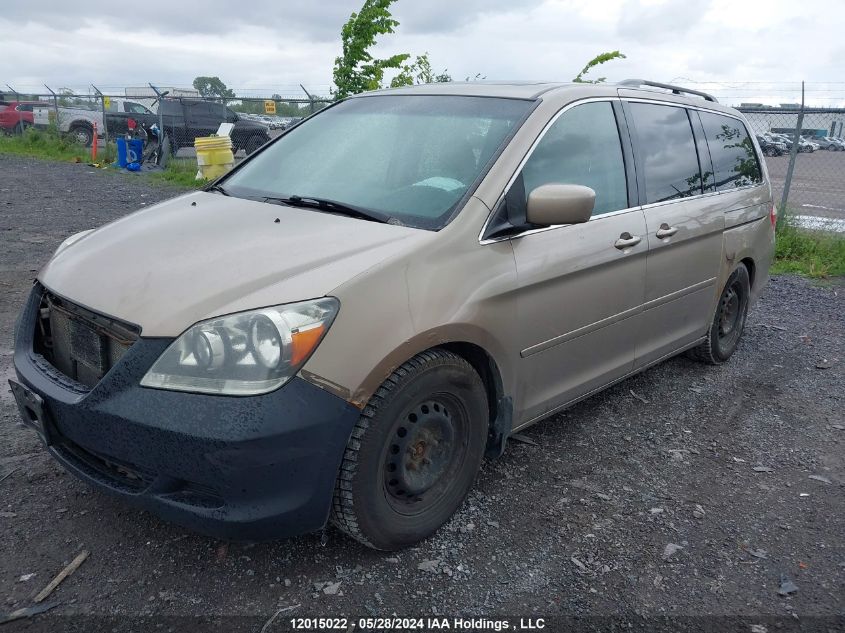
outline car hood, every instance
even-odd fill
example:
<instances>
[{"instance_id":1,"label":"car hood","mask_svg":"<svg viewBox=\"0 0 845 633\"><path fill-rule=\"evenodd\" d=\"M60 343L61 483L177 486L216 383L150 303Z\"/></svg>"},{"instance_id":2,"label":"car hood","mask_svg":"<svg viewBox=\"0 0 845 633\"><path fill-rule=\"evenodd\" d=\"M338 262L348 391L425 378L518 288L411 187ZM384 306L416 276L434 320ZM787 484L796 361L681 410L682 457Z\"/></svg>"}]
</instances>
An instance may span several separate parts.
<instances>
[{"instance_id":1,"label":"car hood","mask_svg":"<svg viewBox=\"0 0 845 633\"><path fill-rule=\"evenodd\" d=\"M257 202L212 193L196 192L144 209L77 238L58 250L39 275L40 282L53 292L90 309L141 326L143 336L176 336L197 321L224 314L324 296L356 275L434 235L429 231L385 224L315 211Z\"/></svg>"}]
</instances>

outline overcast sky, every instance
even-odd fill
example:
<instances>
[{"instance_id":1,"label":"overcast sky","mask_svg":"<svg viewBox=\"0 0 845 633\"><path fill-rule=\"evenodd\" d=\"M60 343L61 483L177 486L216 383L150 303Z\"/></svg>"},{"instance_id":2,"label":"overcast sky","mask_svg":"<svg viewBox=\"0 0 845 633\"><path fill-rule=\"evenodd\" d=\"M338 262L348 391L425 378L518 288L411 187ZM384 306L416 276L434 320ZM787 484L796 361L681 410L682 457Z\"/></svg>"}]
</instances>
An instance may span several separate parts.
<instances>
[{"instance_id":1,"label":"overcast sky","mask_svg":"<svg viewBox=\"0 0 845 633\"><path fill-rule=\"evenodd\" d=\"M490 79L570 79L598 52L620 49L628 59L609 63L595 74L612 80L635 77L682 83L704 82L726 101L797 101L796 82L808 81L808 99L829 105L845 103L845 3L838 0L510 0L398 0L391 9L400 23L396 34L380 39L377 54L428 52L436 71L446 69L457 80L480 73ZM142 0L135 2L68 0L3 0L0 19L0 82L24 91L42 86L85 88L92 83L110 88L144 85L149 81L168 86L188 86L196 75L218 75L229 86L258 96L275 92L293 95L299 82L318 94L328 94L333 60L340 53L339 29L364 0L266 0L182 2L171 0Z\"/></svg>"}]
</instances>

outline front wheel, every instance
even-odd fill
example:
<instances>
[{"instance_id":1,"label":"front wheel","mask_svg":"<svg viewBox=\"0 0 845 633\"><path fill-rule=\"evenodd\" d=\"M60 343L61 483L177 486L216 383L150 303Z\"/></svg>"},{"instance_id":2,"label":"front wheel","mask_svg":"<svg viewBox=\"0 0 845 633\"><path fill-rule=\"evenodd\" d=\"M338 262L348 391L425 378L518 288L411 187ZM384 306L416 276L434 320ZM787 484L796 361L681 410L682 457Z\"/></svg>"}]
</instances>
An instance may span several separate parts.
<instances>
[{"instance_id":1,"label":"front wheel","mask_svg":"<svg viewBox=\"0 0 845 633\"><path fill-rule=\"evenodd\" d=\"M472 486L484 454L488 425L488 407L485 389L480 377L464 359L446 350L436 348L418 354L393 372L370 399L349 439L335 488L331 520L336 527L369 547L381 550L396 550L412 545L429 536L448 520L463 502Z\"/></svg>"},{"instance_id":2,"label":"front wheel","mask_svg":"<svg viewBox=\"0 0 845 633\"><path fill-rule=\"evenodd\" d=\"M716 311L705 341L688 352L689 358L714 365L724 363L730 358L736 349L744 329L747 315L750 293L750 283L748 271L744 264L740 264L736 270L730 275L717 304Z\"/></svg>"},{"instance_id":3,"label":"front wheel","mask_svg":"<svg viewBox=\"0 0 845 633\"><path fill-rule=\"evenodd\" d=\"M85 147L89 147L93 142L93 129L86 125L75 125L69 129L69 134L72 139L79 144Z\"/></svg>"}]
</instances>

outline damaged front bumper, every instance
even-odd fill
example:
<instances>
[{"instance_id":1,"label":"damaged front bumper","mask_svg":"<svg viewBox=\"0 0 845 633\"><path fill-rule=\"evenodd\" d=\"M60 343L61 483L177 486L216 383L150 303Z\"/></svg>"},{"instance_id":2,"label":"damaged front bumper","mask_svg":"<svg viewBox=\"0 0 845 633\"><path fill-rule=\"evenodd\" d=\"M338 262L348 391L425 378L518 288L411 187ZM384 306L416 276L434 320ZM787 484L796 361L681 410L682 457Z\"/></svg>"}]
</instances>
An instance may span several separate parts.
<instances>
[{"instance_id":1,"label":"damaged front bumper","mask_svg":"<svg viewBox=\"0 0 845 633\"><path fill-rule=\"evenodd\" d=\"M261 540L315 531L327 522L336 478L346 443L360 412L349 403L298 377L272 393L248 398L174 392L139 387L142 376L172 340L140 338L92 389L73 384L32 348L42 289L36 285L17 325L14 362L22 400L28 392L41 406L47 449L66 469L98 488L120 496L135 505L188 528L221 538Z\"/></svg>"}]
</instances>

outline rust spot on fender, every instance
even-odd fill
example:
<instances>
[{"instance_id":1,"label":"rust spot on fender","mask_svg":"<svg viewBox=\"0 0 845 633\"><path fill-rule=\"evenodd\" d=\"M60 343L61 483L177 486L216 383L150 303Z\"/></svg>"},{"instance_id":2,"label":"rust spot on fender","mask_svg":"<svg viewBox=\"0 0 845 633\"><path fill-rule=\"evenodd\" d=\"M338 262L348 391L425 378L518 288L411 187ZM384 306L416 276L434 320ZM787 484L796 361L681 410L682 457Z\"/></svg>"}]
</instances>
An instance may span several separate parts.
<instances>
[{"instance_id":1,"label":"rust spot on fender","mask_svg":"<svg viewBox=\"0 0 845 633\"><path fill-rule=\"evenodd\" d=\"M358 402L352 399L352 392L347 388L342 386L312 372L305 370L301 370L300 374L302 378L331 393L343 399L359 409L363 408L364 404Z\"/></svg>"}]
</instances>

